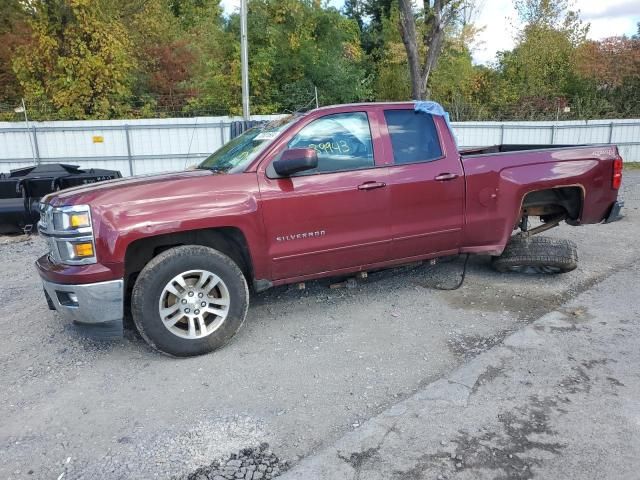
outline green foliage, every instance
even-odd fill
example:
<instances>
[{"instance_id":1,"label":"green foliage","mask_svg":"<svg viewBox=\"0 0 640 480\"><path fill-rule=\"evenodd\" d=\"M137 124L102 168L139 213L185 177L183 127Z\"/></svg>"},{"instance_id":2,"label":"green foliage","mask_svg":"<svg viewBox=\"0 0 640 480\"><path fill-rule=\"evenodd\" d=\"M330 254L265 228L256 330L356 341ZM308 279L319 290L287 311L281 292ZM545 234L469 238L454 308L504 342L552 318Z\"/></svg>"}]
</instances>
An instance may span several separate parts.
<instances>
[{"instance_id":1,"label":"green foliage","mask_svg":"<svg viewBox=\"0 0 640 480\"><path fill-rule=\"evenodd\" d=\"M185 111L191 114L211 113L220 115L231 114L236 114L241 111L240 48L239 37L228 31L228 26L220 16L218 2L208 5L209 12L201 16L186 32L186 38L191 48L195 58L189 85L194 94L185 107Z\"/></svg>"},{"instance_id":2,"label":"green foliage","mask_svg":"<svg viewBox=\"0 0 640 480\"><path fill-rule=\"evenodd\" d=\"M2 14L0 17L0 103L14 103L18 101L22 92L12 67L12 61L13 53L19 46L24 44L28 41L29 33L27 26L27 21L28 17L26 12L23 8L20 0L0 0L0 10Z\"/></svg>"},{"instance_id":3,"label":"green foliage","mask_svg":"<svg viewBox=\"0 0 640 480\"><path fill-rule=\"evenodd\" d=\"M0 103L7 119L15 119L13 109L24 96L32 117L63 119L241 114L239 14L224 15L218 0L0 0ZM461 21L447 28L441 56L428 81L429 96L445 105L454 120L479 119L538 119L640 116L640 33L632 38L617 37L596 42L585 40L589 25L583 23L570 0L513 0L523 26L512 50L499 53L493 66L479 66L472 63L473 25ZM341 12L318 0L249 0L249 45L251 112L257 114L279 113L313 107L316 87L320 105L371 100L408 100L412 94L406 51L399 30L398 0L347 0ZM416 29L425 30L424 19L417 17ZM427 47L421 44L417 48L423 57Z\"/></svg>"},{"instance_id":4,"label":"green foliage","mask_svg":"<svg viewBox=\"0 0 640 480\"><path fill-rule=\"evenodd\" d=\"M396 5L387 10L383 6L376 9L370 7L371 11L380 16L380 26L371 25L370 38L375 39L374 48L370 51L371 61L375 66L374 75L374 99L378 101L401 101L411 98L411 81L409 71L407 67L407 55L398 30L399 13Z\"/></svg>"},{"instance_id":5,"label":"green foliage","mask_svg":"<svg viewBox=\"0 0 640 480\"><path fill-rule=\"evenodd\" d=\"M517 45L513 50L499 53L497 65L498 77L493 79L493 86L500 94L493 100L495 117L525 119L623 117L640 114L640 85L637 80L640 76L639 50L640 42L619 37L591 43L585 39L590 26L582 22L567 0L516 0L515 4L520 17L525 24L517 39ZM565 115L564 108L569 106L570 112Z\"/></svg>"},{"instance_id":6,"label":"green foliage","mask_svg":"<svg viewBox=\"0 0 640 480\"><path fill-rule=\"evenodd\" d=\"M130 74L136 66L131 52L132 47L127 37L127 33L121 24L107 15L89 0L73 0L68 2L49 2L36 6L36 13L31 22L32 42L19 48L13 63L13 67L26 99L30 102L41 102L50 104L64 117L76 118L113 117L125 114L128 110L127 100L130 94Z\"/></svg>"},{"instance_id":7,"label":"green foliage","mask_svg":"<svg viewBox=\"0 0 640 480\"><path fill-rule=\"evenodd\" d=\"M585 39L590 27L589 24L584 24L580 18L579 12L572 9L572 2L569 0L514 0L515 7L522 22L527 26L524 31L524 35L527 35L526 28L539 28L558 31L563 33L574 46L582 43Z\"/></svg>"},{"instance_id":8,"label":"green foliage","mask_svg":"<svg viewBox=\"0 0 640 480\"><path fill-rule=\"evenodd\" d=\"M514 92L529 92L538 96L551 98L561 96L566 92L574 76L573 57L574 49L569 39L564 32L545 26L532 25L526 28L520 42L513 51L501 53L499 61L499 68L503 74L505 80Z\"/></svg>"},{"instance_id":9,"label":"green foliage","mask_svg":"<svg viewBox=\"0 0 640 480\"><path fill-rule=\"evenodd\" d=\"M368 97L368 91L364 76L363 63L364 57L359 41L359 29L357 23L346 18L334 9L321 7L319 2L292 0L251 0L249 12L249 38L252 49L250 53L252 94L257 108L265 113L277 111L294 111L313 101L314 86L318 88L321 103L326 104L358 101ZM238 36L237 17L232 17L231 30Z\"/></svg>"},{"instance_id":10,"label":"green foliage","mask_svg":"<svg viewBox=\"0 0 640 480\"><path fill-rule=\"evenodd\" d=\"M473 103L477 84L477 70L472 63L471 53L466 45L458 40L450 39L445 46L437 67L433 74L431 81L431 95L448 109L453 120L457 120L465 118L470 114L469 107Z\"/></svg>"}]
</instances>

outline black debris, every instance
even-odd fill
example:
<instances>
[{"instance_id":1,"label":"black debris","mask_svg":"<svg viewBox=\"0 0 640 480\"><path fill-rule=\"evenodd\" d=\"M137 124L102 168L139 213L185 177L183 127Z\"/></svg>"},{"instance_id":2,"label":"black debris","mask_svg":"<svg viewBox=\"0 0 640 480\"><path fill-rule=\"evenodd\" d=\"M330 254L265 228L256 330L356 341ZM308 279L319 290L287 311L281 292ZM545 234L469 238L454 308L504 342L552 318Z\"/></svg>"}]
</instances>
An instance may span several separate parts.
<instances>
[{"instance_id":1,"label":"black debris","mask_svg":"<svg viewBox=\"0 0 640 480\"><path fill-rule=\"evenodd\" d=\"M271 451L267 443L262 443L261 446L244 448L236 454L232 454L225 460L216 460L207 466L201 467L189 474L179 479L182 480L269 480L278 476L289 468L289 463L283 461Z\"/></svg>"}]
</instances>

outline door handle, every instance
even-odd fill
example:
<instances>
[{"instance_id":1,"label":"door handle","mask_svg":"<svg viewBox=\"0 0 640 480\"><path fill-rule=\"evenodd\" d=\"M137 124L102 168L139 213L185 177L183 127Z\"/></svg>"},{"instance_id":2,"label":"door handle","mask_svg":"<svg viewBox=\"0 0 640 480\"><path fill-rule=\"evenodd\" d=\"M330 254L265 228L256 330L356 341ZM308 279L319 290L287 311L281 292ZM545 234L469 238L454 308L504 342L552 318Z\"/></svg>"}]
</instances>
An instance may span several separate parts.
<instances>
[{"instance_id":1,"label":"door handle","mask_svg":"<svg viewBox=\"0 0 640 480\"><path fill-rule=\"evenodd\" d=\"M387 183L381 182L370 181L362 184L358 186L359 191L360 190L370 190L385 187Z\"/></svg>"},{"instance_id":2,"label":"door handle","mask_svg":"<svg viewBox=\"0 0 640 480\"><path fill-rule=\"evenodd\" d=\"M444 173L437 175L434 179L434 180L439 181L449 181L458 178L458 175L453 173Z\"/></svg>"}]
</instances>

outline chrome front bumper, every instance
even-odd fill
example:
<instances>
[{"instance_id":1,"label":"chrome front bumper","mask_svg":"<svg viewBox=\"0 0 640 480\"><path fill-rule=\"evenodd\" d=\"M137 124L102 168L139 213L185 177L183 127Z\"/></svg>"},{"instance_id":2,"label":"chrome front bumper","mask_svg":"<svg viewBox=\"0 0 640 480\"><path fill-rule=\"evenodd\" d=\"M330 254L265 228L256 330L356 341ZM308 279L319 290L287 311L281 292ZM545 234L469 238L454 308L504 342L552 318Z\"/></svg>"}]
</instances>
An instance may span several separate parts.
<instances>
[{"instance_id":1,"label":"chrome front bumper","mask_svg":"<svg viewBox=\"0 0 640 480\"><path fill-rule=\"evenodd\" d=\"M124 282L120 280L78 285L58 284L42 279L46 297L50 308L55 309L62 317L81 325L104 330L106 334L122 334L124 295Z\"/></svg>"}]
</instances>

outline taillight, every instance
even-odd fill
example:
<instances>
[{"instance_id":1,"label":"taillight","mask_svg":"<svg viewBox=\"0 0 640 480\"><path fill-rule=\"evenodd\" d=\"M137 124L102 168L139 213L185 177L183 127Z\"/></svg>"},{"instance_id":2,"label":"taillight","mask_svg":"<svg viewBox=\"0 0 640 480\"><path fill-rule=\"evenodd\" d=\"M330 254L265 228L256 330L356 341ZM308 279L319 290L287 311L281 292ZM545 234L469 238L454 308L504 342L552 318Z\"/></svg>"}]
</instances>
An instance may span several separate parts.
<instances>
[{"instance_id":1,"label":"taillight","mask_svg":"<svg viewBox=\"0 0 640 480\"><path fill-rule=\"evenodd\" d=\"M616 190L620 188L622 180L623 162L621 157L614 158L613 165L612 188Z\"/></svg>"}]
</instances>

